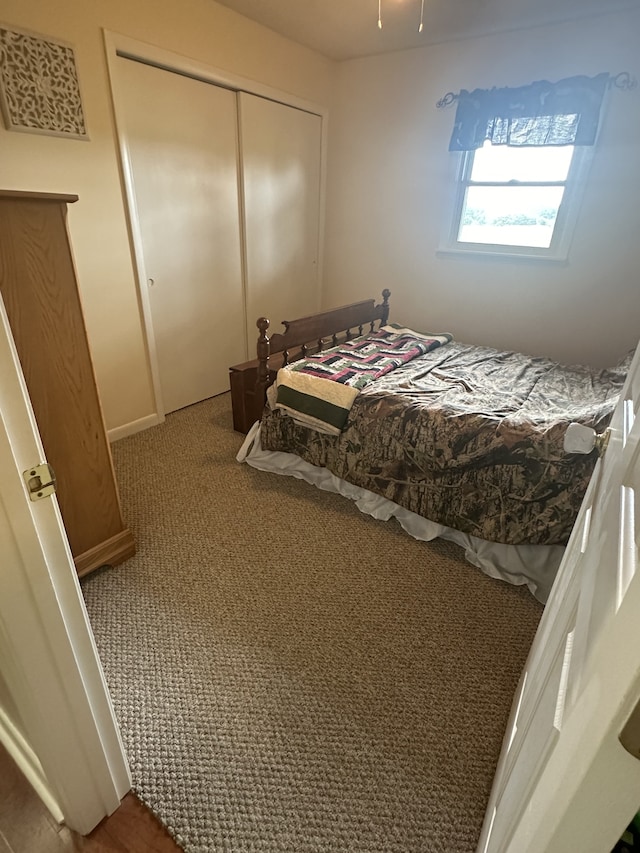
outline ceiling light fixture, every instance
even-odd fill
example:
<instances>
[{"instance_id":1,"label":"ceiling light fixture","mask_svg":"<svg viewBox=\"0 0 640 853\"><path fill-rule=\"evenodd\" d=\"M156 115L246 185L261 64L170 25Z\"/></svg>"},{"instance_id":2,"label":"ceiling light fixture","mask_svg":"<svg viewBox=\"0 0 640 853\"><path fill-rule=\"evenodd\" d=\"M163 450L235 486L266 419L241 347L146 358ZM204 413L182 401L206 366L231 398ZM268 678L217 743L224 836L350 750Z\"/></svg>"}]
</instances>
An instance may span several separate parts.
<instances>
[{"instance_id":1,"label":"ceiling light fixture","mask_svg":"<svg viewBox=\"0 0 640 853\"><path fill-rule=\"evenodd\" d=\"M419 23L418 32L422 33L423 29L424 7L424 0L421 0L420 22ZM382 0L378 0L378 16L377 25L380 30L383 28L383 25L381 13L381 6Z\"/></svg>"}]
</instances>

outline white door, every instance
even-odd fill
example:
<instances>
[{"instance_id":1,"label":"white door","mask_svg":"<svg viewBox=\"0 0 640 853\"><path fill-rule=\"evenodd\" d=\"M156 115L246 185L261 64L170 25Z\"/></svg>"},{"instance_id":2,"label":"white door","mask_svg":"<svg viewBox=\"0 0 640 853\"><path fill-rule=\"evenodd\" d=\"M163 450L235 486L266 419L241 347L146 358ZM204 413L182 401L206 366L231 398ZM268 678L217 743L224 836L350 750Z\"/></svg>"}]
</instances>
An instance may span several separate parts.
<instances>
[{"instance_id":1,"label":"white door","mask_svg":"<svg viewBox=\"0 0 640 853\"><path fill-rule=\"evenodd\" d=\"M127 764L86 612L55 494L34 502L30 500L23 474L45 459L4 306L0 296L0 512L0 737L49 806L59 806L69 827L87 834L101 819L114 811L131 785Z\"/></svg>"},{"instance_id":2,"label":"white door","mask_svg":"<svg viewBox=\"0 0 640 853\"><path fill-rule=\"evenodd\" d=\"M155 358L164 414L228 390L228 366L246 359L245 317L241 258L236 94L230 90L118 56L117 63L118 103L122 106L144 264L144 282L151 318L150 352Z\"/></svg>"},{"instance_id":3,"label":"white door","mask_svg":"<svg viewBox=\"0 0 640 853\"><path fill-rule=\"evenodd\" d=\"M239 96L241 156L245 222L247 301L247 331L249 350L253 357L257 337L256 320L261 316L268 316L273 330L281 331L280 322L315 313L319 308L318 250L319 246L322 117L315 114L242 92Z\"/></svg>"},{"instance_id":4,"label":"white door","mask_svg":"<svg viewBox=\"0 0 640 853\"><path fill-rule=\"evenodd\" d=\"M612 422L608 449L598 462L527 661L507 731L478 848L479 853L609 853L640 806L640 742L634 757L624 749L618 737L640 699L640 575L638 571L640 534L640 345Z\"/></svg>"}]
</instances>

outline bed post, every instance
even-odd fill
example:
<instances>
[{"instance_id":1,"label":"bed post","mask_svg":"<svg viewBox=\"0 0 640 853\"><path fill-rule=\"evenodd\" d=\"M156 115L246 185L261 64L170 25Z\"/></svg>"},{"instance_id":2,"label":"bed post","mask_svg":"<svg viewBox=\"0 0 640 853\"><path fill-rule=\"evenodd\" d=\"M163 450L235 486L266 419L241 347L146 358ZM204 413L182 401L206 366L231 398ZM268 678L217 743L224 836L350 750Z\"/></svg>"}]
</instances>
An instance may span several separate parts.
<instances>
[{"instance_id":1,"label":"bed post","mask_svg":"<svg viewBox=\"0 0 640 853\"><path fill-rule=\"evenodd\" d=\"M257 419L260 419L262 411L266 401L266 390L269 384L269 366L270 346L267 331L271 322L266 317L261 317L257 320L256 325L260 333L257 343L257 356L258 360L256 386L255 392L256 412Z\"/></svg>"},{"instance_id":2,"label":"bed post","mask_svg":"<svg viewBox=\"0 0 640 853\"><path fill-rule=\"evenodd\" d=\"M380 324L380 326L385 326L388 322L389 310L389 306L388 302L390 295L390 290L386 288L382 292L383 302L381 307L382 309Z\"/></svg>"}]
</instances>

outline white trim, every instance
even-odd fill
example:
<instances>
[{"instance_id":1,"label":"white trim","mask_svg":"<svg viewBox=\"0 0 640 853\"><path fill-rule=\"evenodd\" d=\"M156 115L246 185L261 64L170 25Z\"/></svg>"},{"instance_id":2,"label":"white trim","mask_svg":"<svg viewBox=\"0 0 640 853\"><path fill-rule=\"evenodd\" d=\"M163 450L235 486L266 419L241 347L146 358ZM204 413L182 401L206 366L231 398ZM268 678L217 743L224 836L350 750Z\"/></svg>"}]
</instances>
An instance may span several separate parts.
<instances>
[{"instance_id":1,"label":"white trim","mask_svg":"<svg viewBox=\"0 0 640 853\"><path fill-rule=\"evenodd\" d=\"M318 289L321 295L323 250L327 151L327 109L315 103L242 76L234 74L153 45L104 29L103 34L123 182L126 208L134 261L134 268L154 399L154 408L157 413L164 413L157 354L148 289L145 285L148 279L144 263L143 246L135 197L132 169L128 148L125 116L117 80L116 59L120 57L136 60L238 92L245 92L320 116L322 120L320 182L319 231L317 274ZM246 254L244 220L241 224L243 292L246 306ZM247 339L247 353L252 345ZM247 326L245 309L245 340Z\"/></svg>"},{"instance_id":2,"label":"white trim","mask_svg":"<svg viewBox=\"0 0 640 853\"><path fill-rule=\"evenodd\" d=\"M522 253L495 251L491 245L485 243L487 249L477 248L478 244L466 244L473 247L468 249L460 248L441 248L436 250L436 257L454 259L470 259L475 262L482 261L490 261L542 264L561 266L567 266L569 259L544 255L537 255Z\"/></svg>"},{"instance_id":3,"label":"white trim","mask_svg":"<svg viewBox=\"0 0 640 853\"><path fill-rule=\"evenodd\" d=\"M317 284L321 309L325 307L324 296L324 251L326 212L326 193L325 191L328 162L328 114L325 110L321 116L321 151L320 155L319 194L318 241L317 270Z\"/></svg>"},{"instance_id":4,"label":"white trim","mask_svg":"<svg viewBox=\"0 0 640 853\"><path fill-rule=\"evenodd\" d=\"M36 502L30 501L21 472L45 459L6 312L0 298L0 511L0 560L2 567L2 594L0 598L0 668L6 688L17 711L25 737L40 762L50 788L69 827L84 835L119 806L120 800L132 786L128 766L55 495Z\"/></svg>"},{"instance_id":5,"label":"white trim","mask_svg":"<svg viewBox=\"0 0 640 853\"><path fill-rule=\"evenodd\" d=\"M57 823L61 824L64 820L64 815L47 781L41 764L36 755L17 727L13 723L4 710L0 706L0 740L24 776L34 789Z\"/></svg>"},{"instance_id":6,"label":"white trim","mask_svg":"<svg viewBox=\"0 0 640 853\"><path fill-rule=\"evenodd\" d=\"M322 116L326 116L327 110L316 103L250 79L201 62L163 48L103 29L110 78L113 73L113 61L117 55L140 61L220 86L236 91L242 91L281 103Z\"/></svg>"},{"instance_id":7,"label":"white trim","mask_svg":"<svg viewBox=\"0 0 640 853\"><path fill-rule=\"evenodd\" d=\"M133 256L133 267L143 328L143 336L151 381L155 412L164 415L159 369L149 294L146 285L148 278L144 262L143 246L135 195L132 167L126 138L125 111L118 106L122 101L118 93L117 75L115 65L117 58L117 49L109 33L105 29L104 34L109 81L111 93L125 195L125 206Z\"/></svg>"},{"instance_id":8,"label":"white trim","mask_svg":"<svg viewBox=\"0 0 640 853\"><path fill-rule=\"evenodd\" d=\"M109 430L107 434L109 442L112 443L126 437L130 436L154 426L158 425L165 420L164 416L155 413Z\"/></svg>"},{"instance_id":9,"label":"white trim","mask_svg":"<svg viewBox=\"0 0 640 853\"><path fill-rule=\"evenodd\" d=\"M248 270L249 266L246 234L247 230L245 197L245 179L244 160L242 155L243 144L242 100L240 91L235 91L236 115L236 158L238 205L238 215L240 234L240 252L241 282L243 306L243 332L245 356L248 361L251 357L250 352L250 344L248 330Z\"/></svg>"}]
</instances>

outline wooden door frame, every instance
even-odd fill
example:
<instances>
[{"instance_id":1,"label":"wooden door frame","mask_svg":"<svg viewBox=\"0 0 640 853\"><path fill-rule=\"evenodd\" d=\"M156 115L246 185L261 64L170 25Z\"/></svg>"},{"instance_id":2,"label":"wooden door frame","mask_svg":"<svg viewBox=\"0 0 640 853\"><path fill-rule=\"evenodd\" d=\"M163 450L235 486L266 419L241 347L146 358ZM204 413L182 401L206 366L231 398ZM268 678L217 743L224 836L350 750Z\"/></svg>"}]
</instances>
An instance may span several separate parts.
<instances>
[{"instance_id":1,"label":"wooden door frame","mask_svg":"<svg viewBox=\"0 0 640 853\"><path fill-rule=\"evenodd\" d=\"M133 176L122 97L120 96L116 64L118 57L141 61L165 70L176 72L198 80L239 92L245 92L320 116L322 120L321 141L319 231L318 236L318 283L322 283L322 272L324 235L328 110L320 105L255 81L183 56L174 52L107 30L103 29L108 75L118 143L120 165L125 192L125 206L147 356L152 384L155 413L144 420L143 424L134 424L108 434L112 440L165 421L149 294L145 284L148 278L145 268L142 239L135 199ZM238 174L240 199L242 288L245 313L247 288L246 271L247 265L241 187L241 168ZM252 354L255 341L247 341L248 353Z\"/></svg>"},{"instance_id":2,"label":"wooden door frame","mask_svg":"<svg viewBox=\"0 0 640 853\"><path fill-rule=\"evenodd\" d=\"M0 716L0 737L55 816L62 815L69 826L83 835L116 809L131 786L128 766L55 495L33 503L29 498L22 472L45 458L3 301L0 297L0 517L0 553L2 561L0 604L0 663L5 691L12 707L4 707Z\"/></svg>"}]
</instances>

